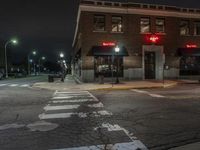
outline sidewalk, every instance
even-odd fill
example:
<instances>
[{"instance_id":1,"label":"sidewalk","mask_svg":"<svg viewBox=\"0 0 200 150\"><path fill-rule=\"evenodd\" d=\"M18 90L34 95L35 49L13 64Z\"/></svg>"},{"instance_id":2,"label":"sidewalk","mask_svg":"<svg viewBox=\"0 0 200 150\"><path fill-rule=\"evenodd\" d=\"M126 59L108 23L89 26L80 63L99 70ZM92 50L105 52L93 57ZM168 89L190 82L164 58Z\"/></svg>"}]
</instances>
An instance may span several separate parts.
<instances>
[{"instance_id":1,"label":"sidewalk","mask_svg":"<svg viewBox=\"0 0 200 150\"><path fill-rule=\"evenodd\" d=\"M69 74L66 78L64 83L57 81L53 83L43 82L36 83L32 86L35 88L39 88L53 90L123 90L134 89L138 89L157 88L164 88L173 86L177 85L178 82L177 81L169 80L165 80L164 83L161 81L146 81L148 80L142 81L122 81L118 84L104 83L105 84L93 83L83 83L77 84L77 83L74 77L70 75Z\"/></svg>"},{"instance_id":2,"label":"sidewalk","mask_svg":"<svg viewBox=\"0 0 200 150\"><path fill-rule=\"evenodd\" d=\"M195 143L191 144L190 144L183 146L170 149L171 150L199 150L200 148L200 142Z\"/></svg>"}]
</instances>

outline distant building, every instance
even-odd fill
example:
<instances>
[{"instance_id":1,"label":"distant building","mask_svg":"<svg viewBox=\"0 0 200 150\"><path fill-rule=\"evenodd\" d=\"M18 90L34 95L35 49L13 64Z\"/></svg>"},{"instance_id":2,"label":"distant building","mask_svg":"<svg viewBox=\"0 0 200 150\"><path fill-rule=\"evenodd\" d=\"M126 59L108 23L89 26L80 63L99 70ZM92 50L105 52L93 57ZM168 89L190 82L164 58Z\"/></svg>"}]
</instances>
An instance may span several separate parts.
<instances>
[{"instance_id":1,"label":"distant building","mask_svg":"<svg viewBox=\"0 0 200 150\"><path fill-rule=\"evenodd\" d=\"M73 73L83 81L86 82L91 82L95 81L100 73L104 75L105 78L109 78L112 76L116 76L117 62L119 60L119 77L130 80L137 79L143 80L150 79L162 80L163 78L178 78L184 75L199 75L200 65L200 9L181 8L173 6L156 5L150 4L128 3L110 2L87 0L81 0L78 13L76 30L73 45ZM115 53L115 47L120 47L120 53Z\"/></svg>"}]
</instances>

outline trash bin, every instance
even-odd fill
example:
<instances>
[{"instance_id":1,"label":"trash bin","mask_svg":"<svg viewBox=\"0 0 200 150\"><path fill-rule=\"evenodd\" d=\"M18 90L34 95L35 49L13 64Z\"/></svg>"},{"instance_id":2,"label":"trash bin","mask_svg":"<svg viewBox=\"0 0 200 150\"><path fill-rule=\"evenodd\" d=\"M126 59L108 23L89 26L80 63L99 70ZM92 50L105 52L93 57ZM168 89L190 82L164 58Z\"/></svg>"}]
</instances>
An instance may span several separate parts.
<instances>
[{"instance_id":1,"label":"trash bin","mask_svg":"<svg viewBox=\"0 0 200 150\"><path fill-rule=\"evenodd\" d=\"M48 82L54 82L54 78L53 75L49 75L48 78Z\"/></svg>"}]
</instances>

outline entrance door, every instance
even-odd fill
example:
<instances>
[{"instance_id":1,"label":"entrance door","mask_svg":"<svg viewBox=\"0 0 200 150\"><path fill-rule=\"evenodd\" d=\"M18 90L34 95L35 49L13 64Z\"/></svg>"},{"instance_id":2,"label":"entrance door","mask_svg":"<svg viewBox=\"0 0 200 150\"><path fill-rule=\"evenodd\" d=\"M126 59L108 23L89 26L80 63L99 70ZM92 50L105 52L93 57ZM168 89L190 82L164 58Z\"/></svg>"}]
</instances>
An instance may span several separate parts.
<instances>
[{"instance_id":1,"label":"entrance door","mask_svg":"<svg viewBox=\"0 0 200 150\"><path fill-rule=\"evenodd\" d=\"M156 66L155 59L156 57L155 52L146 51L145 54L145 79L155 79L155 70Z\"/></svg>"}]
</instances>

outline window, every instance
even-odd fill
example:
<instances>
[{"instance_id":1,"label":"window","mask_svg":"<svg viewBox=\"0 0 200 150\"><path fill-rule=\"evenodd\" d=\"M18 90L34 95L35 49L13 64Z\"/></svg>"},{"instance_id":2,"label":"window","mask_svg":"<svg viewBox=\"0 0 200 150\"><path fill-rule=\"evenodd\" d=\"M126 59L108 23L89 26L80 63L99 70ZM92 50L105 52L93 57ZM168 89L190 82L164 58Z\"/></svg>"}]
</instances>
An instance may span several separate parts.
<instances>
[{"instance_id":1,"label":"window","mask_svg":"<svg viewBox=\"0 0 200 150\"><path fill-rule=\"evenodd\" d=\"M165 20L163 19L156 19L156 32L159 33L164 33L165 31Z\"/></svg>"},{"instance_id":2,"label":"window","mask_svg":"<svg viewBox=\"0 0 200 150\"><path fill-rule=\"evenodd\" d=\"M200 21L196 22L194 24L194 35L200 35Z\"/></svg>"},{"instance_id":3,"label":"window","mask_svg":"<svg viewBox=\"0 0 200 150\"><path fill-rule=\"evenodd\" d=\"M143 33L149 33L150 31L150 19L148 18L141 18L140 23L140 32Z\"/></svg>"},{"instance_id":4,"label":"window","mask_svg":"<svg viewBox=\"0 0 200 150\"><path fill-rule=\"evenodd\" d=\"M182 56L180 60L180 75L200 75L200 57L198 56Z\"/></svg>"},{"instance_id":5,"label":"window","mask_svg":"<svg viewBox=\"0 0 200 150\"><path fill-rule=\"evenodd\" d=\"M94 18L94 31L105 31L105 16L103 15L95 15Z\"/></svg>"},{"instance_id":6,"label":"window","mask_svg":"<svg viewBox=\"0 0 200 150\"><path fill-rule=\"evenodd\" d=\"M122 17L116 16L112 16L112 32L123 32L123 31L122 28L123 30L122 25Z\"/></svg>"},{"instance_id":7,"label":"window","mask_svg":"<svg viewBox=\"0 0 200 150\"><path fill-rule=\"evenodd\" d=\"M189 21L185 20L182 20L180 23L180 35L189 35Z\"/></svg>"},{"instance_id":8,"label":"window","mask_svg":"<svg viewBox=\"0 0 200 150\"><path fill-rule=\"evenodd\" d=\"M95 56L95 77L97 77L101 74L105 75L103 76L106 77L113 77L111 76L116 77L117 75L117 57L108 56ZM118 68L119 70L118 75L119 77L123 77L123 57L121 56L118 57L119 59L119 64Z\"/></svg>"}]
</instances>

